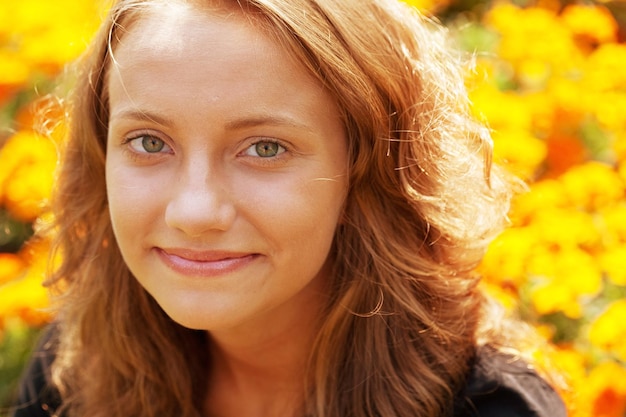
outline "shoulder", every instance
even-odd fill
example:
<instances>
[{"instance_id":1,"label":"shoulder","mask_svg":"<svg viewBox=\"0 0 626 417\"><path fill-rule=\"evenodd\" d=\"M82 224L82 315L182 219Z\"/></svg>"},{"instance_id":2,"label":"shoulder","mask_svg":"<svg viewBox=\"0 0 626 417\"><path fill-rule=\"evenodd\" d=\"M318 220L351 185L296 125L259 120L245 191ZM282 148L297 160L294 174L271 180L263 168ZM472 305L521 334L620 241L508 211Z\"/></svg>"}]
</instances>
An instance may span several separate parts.
<instances>
[{"instance_id":1,"label":"shoulder","mask_svg":"<svg viewBox=\"0 0 626 417\"><path fill-rule=\"evenodd\" d=\"M491 348L481 348L468 378L466 386L460 397L455 417L493 417L505 415L509 417L563 417L567 415L564 403L555 390L526 363L518 358L500 353Z\"/></svg>"},{"instance_id":2,"label":"shoulder","mask_svg":"<svg viewBox=\"0 0 626 417\"><path fill-rule=\"evenodd\" d=\"M57 391L51 386L50 369L54 360L57 343L56 332L56 326L53 325L44 330L39 343L33 351L30 361L21 378L16 400L12 408L12 417L49 417L60 404L60 398Z\"/></svg>"}]
</instances>

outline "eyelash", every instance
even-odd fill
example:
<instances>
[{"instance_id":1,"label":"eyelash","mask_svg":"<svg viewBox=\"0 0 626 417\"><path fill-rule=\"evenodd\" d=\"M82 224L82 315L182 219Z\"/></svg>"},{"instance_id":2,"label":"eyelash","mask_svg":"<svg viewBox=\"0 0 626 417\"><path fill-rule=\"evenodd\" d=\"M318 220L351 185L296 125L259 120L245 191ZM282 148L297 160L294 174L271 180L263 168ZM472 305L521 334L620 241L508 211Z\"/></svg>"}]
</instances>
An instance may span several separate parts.
<instances>
[{"instance_id":1,"label":"eyelash","mask_svg":"<svg viewBox=\"0 0 626 417\"><path fill-rule=\"evenodd\" d=\"M122 144L126 152L130 154L133 159L147 159L159 157L166 153L173 153L171 146L164 140L154 134L148 133L139 133L123 140ZM238 155L244 157L249 157L254 159L256 163L269 165L276 162L286 156L285 154L289 152L289 147L281 141L271 138L262 137L251 143L242 151ZM274 144L278 147L276 155L264 157L258 154L252 155L255 149L253 149L260 144ZM159 141L163 144L163 148L155 152L149 152L140 144L135 146L133 142L143 140L149 138Z\"/></svg>"},{"instance_id":2,"label":"eyelash","mask_svg":"<svg viewBox=\"0 0 626 417\"><path fill-rule=\"evenodd\" d=\"M245 148L243 152L239 153L245 156L251 156L256 158L265 159L269 160L279 158L280 156L288 151L288 147L281 142L275 139L267 138L260 138ZM276 155L270 156L262 156L258 154L258 150L254 148L261 144L266 144L275 145L278 147ZM252 155L247 152L254 149L258 155Z\"/></svg>"},{"instance_id":3,"label":"eyelash","mask_svg":"<svg viewBox=\"0 0 626 417\"><path fill-rule=\"evenodd\" d=\"M133 152L140 154L156 154L163 153L162 150L170 151L171 153L172 149L167 143L167 142L155 135L147 133L142 133L135 136L130 137L124 140L123 145L125 145L133 150ZM143 150L138 150L133 146L133 142L140 139L144 140L147 139L153 139L158 141L164 144L162 148L155 152L150 152L144 148Z\"/></svg>"},{"instance_id":4,"label":"eyelash","mask_svg":"<svg viewBox=\"0 0 626 417\"><path fill-rule=\"evenodd\" d=\"M147 133L139 133L139 134L126 138L122 143L126 150L135 158L152 158L157 157L166 153L173 153L172 149L168 143L164 140L153 134ZM145 148L141 149L138 148L132 143L139 140L143 140L147 139L148 138L161 142L163 144L162 148L155 152L148 152Z\"/></svg>"}]
</instances>

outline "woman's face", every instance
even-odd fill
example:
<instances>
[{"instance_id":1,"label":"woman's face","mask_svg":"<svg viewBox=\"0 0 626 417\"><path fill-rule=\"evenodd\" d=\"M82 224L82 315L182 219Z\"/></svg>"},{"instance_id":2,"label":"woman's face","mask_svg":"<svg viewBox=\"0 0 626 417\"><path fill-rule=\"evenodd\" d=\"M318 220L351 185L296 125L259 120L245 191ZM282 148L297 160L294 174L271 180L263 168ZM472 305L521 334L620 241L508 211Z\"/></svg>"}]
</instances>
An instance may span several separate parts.
<instances>
[{"instance_id":1,"label":"woman's face","mask_svg":"<svg viewBox=\"0 0 626 417\"><path fill-rule=\"evenodd\" d=\"M321 85L277 44L237 13L210 14L173 2L140 17L116 45L107 86L110 96L110 117L107 148L106 175L111 218L118 245L130 270L170 317L187 327L217 331L242 329L305 319L317 312L326 295L326 283L329 278L329 252L347 192L347 144L337 105Z\"/></svg>"}]
</instances>

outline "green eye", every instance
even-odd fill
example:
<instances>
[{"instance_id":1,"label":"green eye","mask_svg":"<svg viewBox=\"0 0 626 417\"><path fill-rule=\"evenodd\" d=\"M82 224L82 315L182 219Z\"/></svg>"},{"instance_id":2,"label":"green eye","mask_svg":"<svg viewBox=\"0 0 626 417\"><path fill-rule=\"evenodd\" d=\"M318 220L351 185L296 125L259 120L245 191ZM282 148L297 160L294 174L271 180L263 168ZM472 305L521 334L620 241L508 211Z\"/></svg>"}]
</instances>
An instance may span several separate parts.
<instances>
[{"instance_id":1,"label":"green eye","mask_svg":"<svg viewBox=\"0 0 626 417\"><path fill-rule=\"evenodd\" d=\"M266 158L269 157L273 157L281 153L281 147L278 143L272 142L260 142L255 145L255 150L258 156Z\"/></svg>"},{"instance_id":2,"label":"green eye","mask_svg":"<svg viewBox=\"0 0 626 417\"><path fill-rule=\"evenodd\" d=\"M278 142L270 139L271 140L261 140L257 142L252 144L244 150L243 155L259 158L263 158L268 159L277 157L286 151L285 147Z\"/></svg>"},{"instance_id":3,"label":"green eye","mask_svg":"<svg viewBox=\"0 0 626 417\"><path fill-rule=\"evenodd\" d=\"M155 153L159 152L164 149L165 144L162 140L153 136L144 136L142 139L142 146L145 151L149 153Z\"/></svg>"}]
</instances>

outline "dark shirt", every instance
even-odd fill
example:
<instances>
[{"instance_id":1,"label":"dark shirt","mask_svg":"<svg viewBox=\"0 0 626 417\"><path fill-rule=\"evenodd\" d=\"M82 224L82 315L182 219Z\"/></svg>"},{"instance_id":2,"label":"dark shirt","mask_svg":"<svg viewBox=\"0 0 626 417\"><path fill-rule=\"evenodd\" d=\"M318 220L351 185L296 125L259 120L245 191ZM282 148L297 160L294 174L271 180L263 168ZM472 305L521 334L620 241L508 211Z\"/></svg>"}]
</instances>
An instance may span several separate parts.
<instances>
[{"instance_id":1,"label":"dark shirt","mask_svg":"<svg viewBox=\"0 0 626 417\"><path fill-rule=\"evenodd\" d=\"M55 329L52 325L43 335L42 340L33 352L30 362L25 371L20 382L17 400L12 410L11 416L16 417L51 417L56 409L60 406L61 402L59 394L50 383L50 369L55 357L56 346Z\"/></svg>"},{"instance_id":2,"label":"dark shirt","mask_svg":"<svg viewBox=\"0 0 626 417\"><path fill-rule=\"evenodd\" d=\"M523 361L488 348L481 348L467 380L465 388L459 397L454 413L454 417L566 417L567 413L563 401L553 388Z\"/></svg>"},{"instance_id":3,"label":"dark shirt","mask_svg":"<svg viewBox=\"0 0 626 417\"><path fill-rule=\"evenodd\" d=\"M454 417L566 417L565 406L558 394L535 372L524 362L487 348L480 348L464 389L458 396L455 406ZM50 331L45 334L42 342L35 352L22 380L17 401L13 411L12 417L51 417L62 402L57 391L48 384L50 365L54 359L55 343Z\"/></svg>"}]
</instances>

